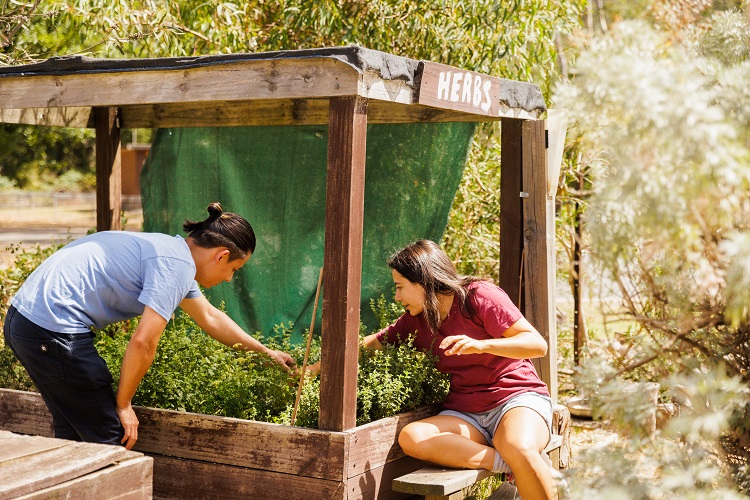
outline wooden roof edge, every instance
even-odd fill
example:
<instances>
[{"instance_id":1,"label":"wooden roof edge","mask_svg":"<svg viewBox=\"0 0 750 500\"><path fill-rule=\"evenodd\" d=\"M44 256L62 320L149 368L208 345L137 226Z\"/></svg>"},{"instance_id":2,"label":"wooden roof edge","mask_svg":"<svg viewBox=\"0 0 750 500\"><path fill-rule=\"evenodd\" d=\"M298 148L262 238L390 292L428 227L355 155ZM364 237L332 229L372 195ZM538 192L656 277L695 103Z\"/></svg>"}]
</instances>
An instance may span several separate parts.
<instances>
[{"instance_id":1,"label":"wooden roof edge","mask_svg":"<svg viewBox=\"0 0 750 500\"><path fill-rule=\"evenodd\" d=\"M48 114L36 112L36 116L11 111L20 108L56 108L98 106L125 106L129 105L209 101L238 101L250 99L285 98L307 99L355 94L371 99L407 105L418 104L457 113L476 115L471 121L493 120L502 117L537 118L547 109L539 85L500 78L428 61L417 60L352 45L344 47L186 57L127 59L101 59L78 56L57 57L33 64L0 68L0 107L9 110L0 120L12 122L59 123L61 115L50 121ZM250 66L253 76L268 85L267 91L260 86L248 88L236 72L237 65L250 61L263 64ZM115 87L112 95L70 90L90 79L85 74L102 81L100 87ZM187 75L208 75L205 70L215 66L225 85L217 88L210 78L201 80ZM171 75L173 71L183 71L167 81L162 75ZM147 89L158 84L160 89L156 93ZM284 90L278 89L285 82L289 82ZM347 66L354 71L347 76ZM128 95L131 101L119 100ZM140 72L146 75L142 78L135 76ZM322 58L320 64L311 61Z\"/></svg>"},{"instance_id":2,"label":"wooden roof edge","mask_svg":"<svg viewBox=\"0 0 750 500\"><path fill-rule=\"evenodd\" d=\"M401 79L412 85L420 61L354 45L348 46L247 53L224 54L181 57L168 57L125 59L113 59L93 58L79 55L54 57L41 62L23 65L0 67L0 78L11 76L56 76L74 73L91 73L170 70L190 69L245 61L298 59L307 58L334 58L346 63L360 72L374 72L385 80Z\"/></svg>"}]
</instances>

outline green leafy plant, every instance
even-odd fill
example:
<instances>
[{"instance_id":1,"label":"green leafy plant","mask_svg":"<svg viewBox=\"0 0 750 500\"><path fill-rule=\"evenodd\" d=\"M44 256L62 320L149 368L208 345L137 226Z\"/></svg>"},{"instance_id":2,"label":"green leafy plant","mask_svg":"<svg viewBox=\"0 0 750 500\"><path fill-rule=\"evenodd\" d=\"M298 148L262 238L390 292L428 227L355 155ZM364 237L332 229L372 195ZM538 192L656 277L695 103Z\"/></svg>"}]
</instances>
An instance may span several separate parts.
<instances>
[{"instance_id":1,"label":"green leafy plant","mask_svg":"<svg viewBox=\"0 0 750 500\"><path fill-rule=\"evenodd\" d=\"M136 405L286 424L290 424L296 395L298 379L288 374L263 355L253 352L243 352L224 346L201 331L188 315L180 312L169 323L161 337L153 364L140 384L133 401ZM386 346L382 351L365 353L361 356L358 383L357 423L361 424L429 404L440 402L447 395L448 378L435 370L432 356L415 350L411 343L400 346ZM4 318L10 300L23 282L40 263L61 246L37 247L26 251L15 245L12 251L17 254L13 267L0 271L0 318ZM95 341L98 352L105 359L117 386L123 354L139 321L131 320L111 325L99 332ZM0 346L0 387L33 391L34 387L26 372L3 342ZM320 382L316 377L304 385L295 425L315 428L318 422ZM269 347L289 352L301 367L307 345L291 343L293 324L278 325L270 337L256 332L255 337ZM371 304L381 324L386 325L402 313L401 308L382 297ZM320 336L314 336L311 343L309 363L320 360Z\"/></svg>"},{"instance_id":2,"label":"green leafy plant","mask_svg":"<svg viewBox=\"0 0 750 500\"><path fill-rule=\"evenodd\" d=\"M37 245L29 249L22 248L20 244L13 244L5 249L15 256L12 265L5 269L0 269L0 325L4 322L12 298L17 292L21 285L39 265L44 260L63 245L44 247ZM0 337L0 387L21 390L34 390L34 385L27 373L10 349L5 345L4 338Z\"/></svg>"},{"instance_id":3,"label":"green leafy plant","mask_svg":"<svg viewBox=\"0 0 750 500\"><path fill-rule=\"evenodd\" d=\"M133 401L137 405L287 424L291 421L298 381L270 361L266 356L251 352L240 352L220 344L203 333L187 315L180 313L170 322L162 337L152 366L140 384ZM386 346L383 351L361 355L358 382L357 424L361 424L442 400L447 392L447 378L435 370L432 357L414 350L410 343L398 347ZM116 383L119 377L120 362L136 322L115 324L97 337L97 348L112 372ZM319 403L319 379L307 381L303 389L295 425L317 427ZM305 346L291 343L292 324L278 326L273 337L266 338L256 333L256 337L269 347L289 352L301 367ZM311 346L310 362L320 358L320 338L314 336Z\"/></svg>"}]
</instances>

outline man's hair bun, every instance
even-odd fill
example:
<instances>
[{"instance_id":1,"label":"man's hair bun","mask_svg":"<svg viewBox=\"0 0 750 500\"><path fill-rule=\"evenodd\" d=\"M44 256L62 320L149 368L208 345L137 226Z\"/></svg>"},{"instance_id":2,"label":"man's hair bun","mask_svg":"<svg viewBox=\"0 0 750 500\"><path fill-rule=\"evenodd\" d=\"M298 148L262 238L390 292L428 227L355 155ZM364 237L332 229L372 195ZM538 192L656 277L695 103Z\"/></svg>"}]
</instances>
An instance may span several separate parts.
<instances>
[{"instance_id":1,"label":"man's hair bun","mask_svg":"<svg viewBox=\"0 0 750 500\"><path fill-rule=\"evenodd\" d=\"M207 210L210 216L210 218L217 218L221 216L223 212L222 205L218 202L212 202L207 208Z\"/></svg>"}]
</instances>

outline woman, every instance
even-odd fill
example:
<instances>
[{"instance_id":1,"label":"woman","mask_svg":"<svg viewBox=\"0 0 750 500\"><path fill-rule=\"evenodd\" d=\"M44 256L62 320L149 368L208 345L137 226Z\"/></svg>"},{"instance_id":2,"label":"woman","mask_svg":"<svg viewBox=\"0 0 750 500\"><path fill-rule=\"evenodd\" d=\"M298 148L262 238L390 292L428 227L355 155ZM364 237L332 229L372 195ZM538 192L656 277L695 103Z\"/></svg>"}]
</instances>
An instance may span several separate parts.
<instances>
[{"instance_id":1,"label":"woman","mask_svg":"<svg viewBox=\"0 0 750 500\"><path fill-rule=\"evenodd\" d=\"M153 361L160 336L178 305L209 335L227 346L265 353L287 371L294 369L294 360L286 353L270 349L243 331L234 321L207 301L197 285L209 288L230 279L248 260L255 249L256 241L252 226L239 215L223 211L219 202L208 206L209 218L199 222L186 221L183 226L188 238L161 234L114 231L98 232L70 243L45 260L29 277L13 298L4 325L5 340L26 369L52 414L56 438L114 444L121 443L130 450L138 439L138 420L130 404L137 387ZM142 317L124 353L117 393L112 390L112 375L94 347L94 332L112 323L138 316Z\"/></svg>"},{"instance_id":2,"label":"woman","mask_svg":"<svg viewBox=\"0 0 750 500\"><path fill-rule=\"evenodd\" d=\"M529 358L544 356L547 350L546 341L522 315L502 290L489 282L473 277L460 276L443 250L434 242L423 240L407 245L388 260L395 286L395 298L407 311L393 325L363 339L368 348L380 349L384 343L398 344L413 334L415 347L433 352L438 358L437 369L451 374L450 390L439 415L408 424L400 433L398 440L405 453L422 460L447 467L481 469L513 473L520 496L525 499L556 498L557 492L550 467L542 453L551 435L552 405L546 385L540 380Z\"/></svg>"}]
</instances>

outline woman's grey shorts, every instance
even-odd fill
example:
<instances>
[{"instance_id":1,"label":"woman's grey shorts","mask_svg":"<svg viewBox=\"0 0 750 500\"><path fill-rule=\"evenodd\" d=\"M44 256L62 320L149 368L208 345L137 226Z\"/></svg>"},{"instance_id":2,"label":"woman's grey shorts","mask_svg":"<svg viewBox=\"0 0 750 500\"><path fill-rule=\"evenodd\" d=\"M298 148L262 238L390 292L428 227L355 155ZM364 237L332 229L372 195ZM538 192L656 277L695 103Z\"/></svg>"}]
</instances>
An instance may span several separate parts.
<instances>
[{"instance_id":1,"label":"woman's grey shorts","mask_svg":"<svg viewBox=\"0 0 750 500\"><path fill-rule=\"evenodd\" d=\"M481 413L461 412L453 410L443 410L438 415L446 415L455 416L464 420L475 427L484 436L487 441L488 445L492 446L493 438L499 423L503 416L511 409L517 407L527 407L537 412L546 422L551 435L552 417L552 405L551 398L534 392L527 392L514 396L504 403L490 410Z\"/></svg>"}]
</instances>

